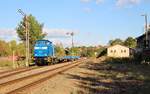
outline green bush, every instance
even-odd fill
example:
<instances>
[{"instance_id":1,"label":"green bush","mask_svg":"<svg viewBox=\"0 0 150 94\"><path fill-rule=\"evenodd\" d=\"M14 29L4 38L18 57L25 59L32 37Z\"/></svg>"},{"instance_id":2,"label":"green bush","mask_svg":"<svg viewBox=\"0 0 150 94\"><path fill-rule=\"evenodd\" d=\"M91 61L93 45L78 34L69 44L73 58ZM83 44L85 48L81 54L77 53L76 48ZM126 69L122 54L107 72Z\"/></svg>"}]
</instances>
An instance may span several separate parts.
<instances>
[{"instance_id":1,"label":"green bush","mask_svg":"<svg viewBox=\"0 0 150 94\"><path fill-rule=\"evenodd\" d=\"M104 56L107 54L107 50L108 49L104 48L100 50L97 56L97 58Z\"/></svg>"}]
</instances>

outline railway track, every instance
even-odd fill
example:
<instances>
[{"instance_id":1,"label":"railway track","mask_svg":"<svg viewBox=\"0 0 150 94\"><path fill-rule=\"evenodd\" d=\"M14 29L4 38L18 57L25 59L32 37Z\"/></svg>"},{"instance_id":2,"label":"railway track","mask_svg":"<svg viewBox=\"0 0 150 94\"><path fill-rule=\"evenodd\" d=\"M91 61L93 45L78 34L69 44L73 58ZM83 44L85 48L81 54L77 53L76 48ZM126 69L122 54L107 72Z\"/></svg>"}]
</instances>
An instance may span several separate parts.
<instances>
[{"instance_id":1,"label":"railway track","mask_svg":"<svg viewBox=\"0 0 150 94\"><path fill-rule=\"evenodd\" d=\"M20 68L12 70L5 71L0 73L0 79L11 76L12 75L14 75L24 72L28 71L39 68L41 67L31 67L29 68Z\"/></svg>"},{"instance_id":2,"label":"railway track","mask_svg":"<svg viewBox=\"0 0 150 94\"><path fill-rule=\"evenodd\" d=\"M43 82L46 80L47 80L56 75L57 75L57 74L69 69L74 67L78 65L82 62L84 61L77 61L73 63L64 63L51 66L40 68L36 70L36 69L32 71L33 70L30 70L30 74L26 74L27 73L29 73L29 71L27 72L21 73L20 77L19 75L12 75L9 77L10 76L6 77L5 77L2 79L0 79L0 94L22 94L20 93L16 93L18 92L26 89L33 86ZM24 75L25 73L26 75Z\"/></svg>"},{"instance_id":3,"label":"railway track","mask_svg":"<svg viewBox=\"0 0 150 94\"><path fill-rule=\"evenodd\" d=\"M9 72L16 71L21 69L25 69L23 68L17 68L15 69L10 69L2 71L0 71L0 74L8 73Z\"/></svg>"}]
</instances>

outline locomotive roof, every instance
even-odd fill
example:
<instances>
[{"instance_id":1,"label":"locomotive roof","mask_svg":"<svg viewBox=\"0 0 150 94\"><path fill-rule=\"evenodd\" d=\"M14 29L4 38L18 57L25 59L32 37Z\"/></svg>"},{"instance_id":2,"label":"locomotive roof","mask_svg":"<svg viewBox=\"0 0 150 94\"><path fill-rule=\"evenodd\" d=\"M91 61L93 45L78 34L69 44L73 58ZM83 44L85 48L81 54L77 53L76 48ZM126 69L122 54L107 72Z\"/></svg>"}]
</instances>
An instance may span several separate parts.
<instances>
[{"instance_id":1,"label":"locomotive roof","mask_svg":"<svg viewBox=\"0 0 150 94\"><path fill-rule=\"evenodd\" d=\"M53 43L51 41L47 40L36 40L39 41L47 41Z\"/></svg>"}]
</instances>

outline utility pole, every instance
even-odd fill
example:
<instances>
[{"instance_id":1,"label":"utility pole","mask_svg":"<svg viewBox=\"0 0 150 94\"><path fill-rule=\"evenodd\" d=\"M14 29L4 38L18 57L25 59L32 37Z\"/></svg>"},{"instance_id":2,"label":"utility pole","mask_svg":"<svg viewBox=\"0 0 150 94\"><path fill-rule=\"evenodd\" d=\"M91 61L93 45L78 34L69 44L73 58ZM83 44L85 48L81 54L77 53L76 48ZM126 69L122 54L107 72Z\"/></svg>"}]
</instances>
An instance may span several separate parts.
<instances>
[{"instance_id":1,"label":"utility pole","mask_svg":"<svg viewBox=\"0 0 150 94\"><path fill-rule=\"evenodd\" d=\"M148 20L147 22L148 18L147 14L144 14L140 16L144 16L145 22L145 34L146 38L145 36L146 40L145 39L146 42L146 48L149 48L149 44L148 35L148 23L147 25Z\"/></svg>"},{"instance_id":2,"label":"utility pole","mask_svg":"<svg viewBox=\"0 0 150 94\"><path fill-rule=\"evenodd\" d=\"M70 34L72 37L72 49L74 46L74 42L73 38L74 36L74 32L71 32Z\"/></svg>"},{"instance_id":3,"label":"utility pole","mask_svg":"<svg viewBox=\"0 0 150 94\"><path fill-rule=\"evenodd\" d=\"M26 14L20 9L18 11L22 16L23 14L23 16L25 19L25 25L26 39L26 63L25 63L28 68L29 65L29 54L30 54L29 50L30 52L29 47L29 37L28 24L28 18Z\"/></svg>"},{"instance_id":4,"label":"utility pole","mask_svg":"<svg viewBox=\"0 0 150 94\"><path fill-rule=\"evenodd\" d=\"M30 39L29 34L30 36L29 31L29 26L28 17L26 15L26 19L27 27L26 25L27 29L27 44L28 42L27 46L27 50L28 56L27 54L28 58L27 56L28 60L28 64L27 62L26 66L29 66L30 58Z\"/></svg>"}]
</instances>

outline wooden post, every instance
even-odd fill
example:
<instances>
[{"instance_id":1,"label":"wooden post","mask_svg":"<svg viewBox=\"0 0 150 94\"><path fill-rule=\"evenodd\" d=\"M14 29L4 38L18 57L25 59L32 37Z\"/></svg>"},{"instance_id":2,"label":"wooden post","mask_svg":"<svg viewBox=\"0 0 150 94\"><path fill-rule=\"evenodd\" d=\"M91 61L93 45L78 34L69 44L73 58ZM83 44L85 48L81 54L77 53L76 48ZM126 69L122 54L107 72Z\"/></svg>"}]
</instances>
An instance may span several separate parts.
<instances>
[{"instance_id":1,"label":"wooden post","mask_svg":"<svg viewBox=\"0 0 150 94\"><path fill-rule=\"evenodd\" d=\"M13 68L16 68L15 63L15 51L13 51L12 55L13 53L13 58L12 56L13 60Z\"/></svg>"}]
</instances>

